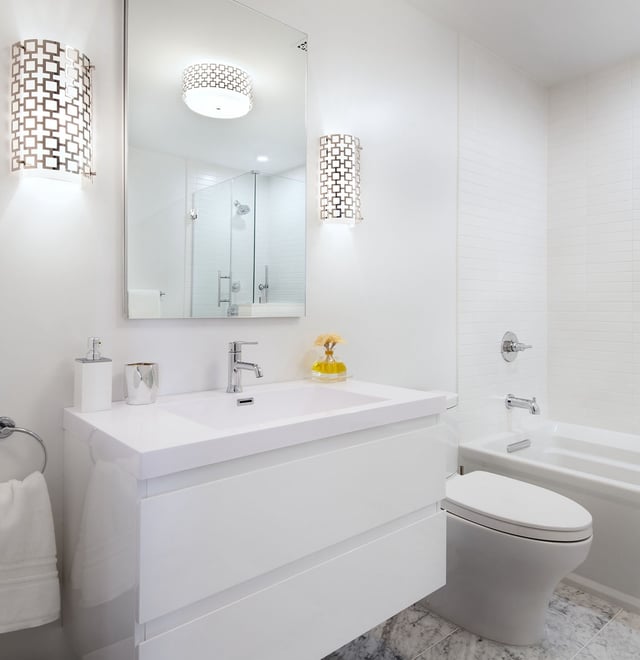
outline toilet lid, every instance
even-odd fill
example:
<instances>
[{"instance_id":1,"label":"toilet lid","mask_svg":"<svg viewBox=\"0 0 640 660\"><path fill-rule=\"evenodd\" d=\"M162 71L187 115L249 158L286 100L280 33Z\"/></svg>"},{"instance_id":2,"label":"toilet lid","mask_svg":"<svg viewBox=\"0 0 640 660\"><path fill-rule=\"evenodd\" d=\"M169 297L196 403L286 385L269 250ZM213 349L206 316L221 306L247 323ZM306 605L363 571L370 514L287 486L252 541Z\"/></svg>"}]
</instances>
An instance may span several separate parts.
<instances>
[{"instance_id":1,"label":"toilet lid","mask_svg":"<svg viewBox=\"0 0 640 660\"><path fill-rule=\"evenodd\" d=\"M592 516L586 509L572 500L548 489L492 473L477 471L461 476L455 476L447 481L446 496L443 506L449 513L494 530L538 540L567 542L584 540L592 536Z\"/></svg>"}]
</instances>

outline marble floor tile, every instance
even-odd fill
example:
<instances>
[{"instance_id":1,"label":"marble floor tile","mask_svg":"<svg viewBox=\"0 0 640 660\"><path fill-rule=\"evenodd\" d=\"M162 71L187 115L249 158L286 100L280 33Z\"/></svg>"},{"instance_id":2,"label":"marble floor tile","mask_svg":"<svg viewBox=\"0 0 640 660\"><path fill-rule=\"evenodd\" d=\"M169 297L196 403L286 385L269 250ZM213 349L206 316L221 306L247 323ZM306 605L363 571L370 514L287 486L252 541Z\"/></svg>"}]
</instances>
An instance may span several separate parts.
<instances>
[{"instance_id":1,"label":"marble floor tile","mask_svg":"<svg viewBox=\"0 0 640 660\"><path fill-rule=\"evenodd\" d=\"M419 656L419 660L569 660L577 654L582 645L573 640L567 630L548 623L544 640L539 644L527 647L506 645L479 637L465 630L459 630L455 633L441 642L435 645Z\"/></svg>"},{"instance_id":2,"label":"marble floor tile","mask_svg":"<svg viewBox=\"0 0 640 660\"><path fill-rule=\"evenodd\" d=\"M590 594L570 585L560 583L556 589L549 604L546 620L547 635L550 639L559 638L569 638L581 647L587 644L621 609L594 595Z\"/></svg>"},{"instance_id":3,"label":"marble floor tile","mask_svg":"<svg viewBox=\"0 0 640 660\"><path fill-rule=\"evenodd\" d=\"M511 660L570 660L611 621L619 610L606 601L565 584L560 584L554 593L547 612L545 624L545 636L541 643L530 647L509 646L483 639L466 631L460 631L421 656L419 660L431 660L437 658L461 660L486 660L507 658Z\"/></svg>"},{"instance_id":4,"label":"marble floor tile","mask_svg":"<svg viewBox=\"0 0 640 660\"><path fill-rule=\"evenodd\" d=\"M602 599L572 586L561 583L555 590L547 611L544 638L540 644L528 647L508 646L479 637L429 612L424 603L420 602L402 612L330 655L324 660L636 660L640 660L640 615L630 614Z\"/></svg>"},{"instance_id":5,"label":"marble floor tile","mask_svg":"<svg viewBox=\"0 0 640 660\"><path fill-rule=\"evenodd\" d=\"M640 656L640 615L622 611L588 644L588 646L577 655L576 660L638 660Z\"/></svg>"},{"instance_id":6,"label":"marble floor tile","mask_svg":"<svg viewBox=\"0 0 640 660\"><path fill-rule=\"evenodd\" d=\"M437 643L456 630L456 626L435 615L417 607L412 606L330 655L324 660L412 660L424 650Z\"/></svg>"},{"instance_id":7,"label":"marble floor tile","mask_svg":"<svg viewBox=\"0 0 640 660\"><path fill-rule=\"evenodd\" d=\"M431 647L420 655L417 660L569 660L574 657L580 647L574 644L556 646L554 643L545 643L540 645L525 647L507 646L485 639L461 629L439 643Z\"/></svg>"}]
</instances>

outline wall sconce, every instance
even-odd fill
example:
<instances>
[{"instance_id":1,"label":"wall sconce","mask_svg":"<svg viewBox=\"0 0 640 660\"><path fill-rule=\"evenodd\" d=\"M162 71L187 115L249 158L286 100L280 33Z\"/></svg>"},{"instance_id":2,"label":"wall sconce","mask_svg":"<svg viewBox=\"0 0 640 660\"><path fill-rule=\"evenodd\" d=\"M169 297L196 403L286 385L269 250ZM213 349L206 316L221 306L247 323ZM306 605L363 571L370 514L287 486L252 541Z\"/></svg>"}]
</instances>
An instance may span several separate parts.
<instances>
[{"instance_id":1,"label":"wall sconce","mask_svg":"<svg viewBox=\"0 0 640 660\"><path fill-rule=\"evenodd\" d=\"M205 116L215 118L237 118L245 115L253 108L253 99L252 82L248 73L241 69L233 66L213 63L201 63L188 66L183 72L183 81L182 85L184 102L192 111Z\"/></svg>"},{"instance_id":2,"label":"wall sconce","mask_svg":"<svg viewBox=\"0 0 640 660\"><path fill-rule=\"evenodd\" d=\"M333 134L320 137L320 213L321 221L327 223L339 223L352 225L362 221L360 202L360 155L361 147L359 138L344 134Z\"/></svg>"},{"instance_id":3,"label":"wall sconce","mask_svg":"<svg viewBox=\"0 0 640 660\"><path fill-rule=\"evenodd\" d=\"M48 170L93 176L92 93L92 66L88 57L77 50L55 41L43 39L29 39L12 44L11 87L11 171L26 170Z\"/></svg>"}]
</instances>

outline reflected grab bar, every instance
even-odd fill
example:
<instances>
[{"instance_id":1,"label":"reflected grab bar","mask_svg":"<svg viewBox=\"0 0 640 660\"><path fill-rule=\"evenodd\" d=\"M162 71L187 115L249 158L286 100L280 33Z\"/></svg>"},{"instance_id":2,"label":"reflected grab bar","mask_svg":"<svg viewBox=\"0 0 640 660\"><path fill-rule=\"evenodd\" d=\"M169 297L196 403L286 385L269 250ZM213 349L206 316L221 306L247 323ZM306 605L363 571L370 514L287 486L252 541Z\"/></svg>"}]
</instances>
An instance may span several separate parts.
<instances>
[{"instance_id":1,"label":"reflected grab bar","mask_svg":"<svg viewBox=\"0 0 640 660\"><path fill-rule=\"evenodd\" d=\"M8 438L15 432L23 433L29 435L39 443L43 451L43 464L40 472L44 473L45 469L46 469L48 457L46 448L43 440L38 434L26 428L16 427L15 423L11 418L2 416L4 417L0 417L0 440Z\"/></svg>"},{"instance_id":2,"label":"reflected grab bar","mask_svg":"<svg viewBox=\"0 0 640 660\"><path fill-rule=\"evenodd\" d=\"M217 306L220 307L222 303L231 303L231 275L222 275L222 271L218 270L217 273ZM222 298L221 285L221 279L225 279L229 280L229 293L228 298L224 299Z\"/></svg>"}]
</instances>

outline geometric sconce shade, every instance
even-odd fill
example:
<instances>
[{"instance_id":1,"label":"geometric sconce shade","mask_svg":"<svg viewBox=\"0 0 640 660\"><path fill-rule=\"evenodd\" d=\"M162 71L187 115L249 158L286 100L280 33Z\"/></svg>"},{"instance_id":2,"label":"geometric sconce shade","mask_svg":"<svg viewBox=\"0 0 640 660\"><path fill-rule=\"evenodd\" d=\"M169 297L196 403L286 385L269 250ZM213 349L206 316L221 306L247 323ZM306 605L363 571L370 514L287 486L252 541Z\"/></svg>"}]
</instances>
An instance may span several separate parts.
<instances>
[{"instance_id":1,"label":"geometric sconce shade","mask_svg":"<svg viewBox=\"0 0 640 660\"><path fill-rule=\"evenodd\" d=\"M344 134L333 134L320 137L319 169L320 173L320 218L323 223L337 223L353 225L362 221L360 202L360 154L361 148L359 138Z\"/></svg>"},{"instance_id":2,"label":"geometric sconce shade","mask_svg":"<svg viewBox=\"0 0 640 660\"><path fill-rule=\"evenodd\" d=\"M93 176L92 93L92 67L89 58L76 49L65 46L56 41L41 39L29 39L12 44L11 89L11 170L46 170Z\"/></svg>"}]
</instances>

